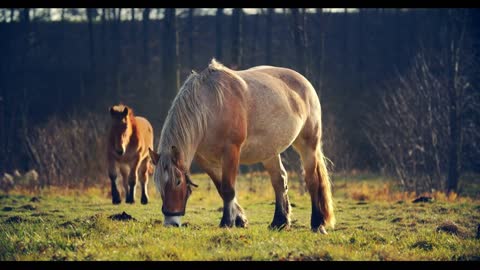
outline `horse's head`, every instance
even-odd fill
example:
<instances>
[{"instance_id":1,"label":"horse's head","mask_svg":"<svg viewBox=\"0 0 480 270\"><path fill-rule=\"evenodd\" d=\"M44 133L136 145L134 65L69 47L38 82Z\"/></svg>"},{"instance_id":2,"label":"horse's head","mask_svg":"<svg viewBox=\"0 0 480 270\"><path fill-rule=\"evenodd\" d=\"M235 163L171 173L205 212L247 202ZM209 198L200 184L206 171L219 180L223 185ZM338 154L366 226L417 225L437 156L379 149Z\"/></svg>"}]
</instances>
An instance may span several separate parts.
<instances>
[{"instance_id":1,"label":"horse's head","mask_svg":"<svg viewBox=\"0 0 480 270\"><path fill-rule=\"evenodd\" d=\"M154 180L161 195L163 203L162 208L162 212L165 218L164 222L164 226L181 226L181 218L185 213L186 204L188 199L192 192L191 186L198 186L192 182L184 165L183 157L179 150L174 146L172 146L169 152L163 152L159 154L150 149L149 150L150 156L155 166Z\"/></svg>"},{"instance_id":2,"label":"horse's head","mask_svg":"<svg viewBox=\"0 0 480 270\"><path fill-rule=\"evenodd\" d=\"M122 105L111 106L109 110L111 117L111 138L114 142L114 148L115 152L119 155L123 155L130 140L132 133L132 125L130 119L133 115L131 109L126 106Z\"/></svg>"}]
</instances>

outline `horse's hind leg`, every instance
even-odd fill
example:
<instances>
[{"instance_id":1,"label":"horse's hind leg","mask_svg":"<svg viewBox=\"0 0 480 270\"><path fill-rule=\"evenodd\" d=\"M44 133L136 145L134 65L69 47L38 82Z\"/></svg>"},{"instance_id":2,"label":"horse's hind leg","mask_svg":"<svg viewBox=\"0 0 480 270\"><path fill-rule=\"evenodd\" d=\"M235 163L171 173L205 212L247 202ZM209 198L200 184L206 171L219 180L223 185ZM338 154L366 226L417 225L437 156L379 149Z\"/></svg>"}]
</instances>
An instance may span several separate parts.
<instances>
[{"instance_id":1,"label":"horse's hind leg","mask_svg":"<svg viewBox=\"0 0 480 270\"><path fill-rule=\"evenodd\" d=\"M274 229L278 229L289 228L290 224L290 205L288 195L287 196L288 188L287 184L288 180L287 173L281 161L280 155L276 156L263 162L264 167L268 172L270 176L272 185L274 189L275 193L276 202L275 206L275 210L273 220L269 227L269 228Z\"/></svg>"},{"instance_id":2,"label":"horse's hind leg","mask_svg":"<svg viewBox=\"0 0 480 270\"><path fill-rule=\"evenodd\" d=\"M296 143L295 147L300 153L303 163L305 171L305 182L308 188L311 198L312 207L311 218L311 227L312 231L326 234L325 226L327 225L334 226L335 220L333 210L333 206L330 183L322 152L321 153L320 145L315 143L305 141L302 143Z\"/></svg>"},{"instance_id":3,"label":"horse's hind leg","mask_svg":"<svg viewBox=\"0 0 480 270\"><path fill-rule=\"evenodd\" d=\"M120 204L121 202L120 194L119 193L116 182L117 176L117 169L115 165L115 162L109 160L108 163L108 171L109 177L111 181L111 187L112 203L115 204Z\"/></svg>"},{"instance_id":4,"label":"horse's hind leg","mask_svg":"<svg viewBox=\"0 0 480 270\"><path fill-rule=\"evenodd\" d=\"M147 191L148 178L147 172L148 166L148 158L145 158L141 163L139 167L138 175L141 185L141 189L142 193L141 198L141 203L143 204L147 204L149 199L148 196L148 189Z\"/></svg>"}]
</instances>

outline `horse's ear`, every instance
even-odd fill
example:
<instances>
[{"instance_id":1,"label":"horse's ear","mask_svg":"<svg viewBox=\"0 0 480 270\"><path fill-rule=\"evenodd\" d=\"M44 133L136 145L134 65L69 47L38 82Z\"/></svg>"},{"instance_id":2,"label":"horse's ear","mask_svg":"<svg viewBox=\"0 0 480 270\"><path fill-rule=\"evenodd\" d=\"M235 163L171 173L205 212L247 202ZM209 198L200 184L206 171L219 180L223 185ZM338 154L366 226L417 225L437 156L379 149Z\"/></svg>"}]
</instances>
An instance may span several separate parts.
<instances>
[{"instance_id":1,"label":"horse's ear","mask_svg":"<svg viewBox=\"0 0 480 270\"><path fill-rule=\"evenodd\" d=\"M129 109L126 107L125 107L122 113L122 117L123 115L124 117L128 115L128 113Z\"/></svg>"},{"instance_id":2,"label":"horse's ear","mask_svg":"<svg viewBox=\"0 0 480 270\"><path fill-rule=\"evenodd\" d=\"M172 158L174 162L177 166L181 164L178 163L181 162L182 159L181 154L177 147L176 146L172 146L171 150Z\"/></svg>"},{"instance_id":3,"label":"horse's ear","mask_svg":"<svg viewBox=\"0 0 480 270\"><path fill-rule=\"evenodd\" d=\"M149 154L153 164L156 165L157 165L159 158L159 154L158 154L150 148L147 150L149 150Z\"/></svg>"},{"instance_id":4,"label":"horse's ear","mask_svg":"<svg viewBox=\"0 0 480 270\"><path fill-rule=\"evenodd\" d=\"M114 115L115 112L112 105L110 108L109 106L109 111L111 115Z\"/></svg>"}]
</instances>

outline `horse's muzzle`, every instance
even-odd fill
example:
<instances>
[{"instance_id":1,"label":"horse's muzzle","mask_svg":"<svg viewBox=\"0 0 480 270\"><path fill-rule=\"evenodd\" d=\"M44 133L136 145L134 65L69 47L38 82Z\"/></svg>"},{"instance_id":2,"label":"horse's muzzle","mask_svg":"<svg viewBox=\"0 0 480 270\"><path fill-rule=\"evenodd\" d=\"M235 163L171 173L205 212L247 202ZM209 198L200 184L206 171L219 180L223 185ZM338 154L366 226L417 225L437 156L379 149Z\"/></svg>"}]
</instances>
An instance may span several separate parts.
<instances>
[{"instance_id":1,"label":"horse's muzzle","mask_svg":"<svg viewBox=\"0 0 480 270\"><path fill-rule=\"evenodd\" d=\"M116 150L116 153L120 156L122 156L124 152L123 149L121 150Z\"/></svg>"},{"instance_id":2,"label":"horse's muzzle","mask_svg":"<svg viewBox=\"0 0 480 270\"><path fill-rule=\"evenodd\" d=\"M165 216L164 225L166 227L180 227L181 225L181 217L179 216Z\"/></svg>"}]
</instances>

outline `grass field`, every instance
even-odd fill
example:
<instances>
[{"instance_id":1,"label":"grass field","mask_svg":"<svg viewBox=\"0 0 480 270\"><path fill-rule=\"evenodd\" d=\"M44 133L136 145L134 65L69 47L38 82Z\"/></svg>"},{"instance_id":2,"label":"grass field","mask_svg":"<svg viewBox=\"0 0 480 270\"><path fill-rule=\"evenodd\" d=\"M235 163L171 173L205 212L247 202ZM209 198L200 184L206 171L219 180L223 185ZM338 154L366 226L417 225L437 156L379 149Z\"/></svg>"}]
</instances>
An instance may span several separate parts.
<instances>
[{"instance_id":1,"label":"grass field","mask_svg":"<svg viewBox=\"0 0 480 270\"><path fill-rule=\"evenodd\" d=\"M17 192L0 196L0 260L375 260L480 260L480 240L477 235L477 228L480 223L480 204L478 178L470 179L468 189L470 197L456 196L447 197L439 193L433 194L434 202L412 203L413 195L398 192L394 184L372 176L334 177L334 197L337 222L335 229L327 229L328 235L315 234L310 231L310 201L308 193L301 195L295 183L290 183L289 195L292 206L292 225L289 231L272 231L267 229L274 212L274 197L272 187L264 174L241 176L237 184L238 201L245 209L249 222L249 228L222 229L218 227L222 214L221 210L222 202L213 185L206 175L195 175L191 178L200 186L193 193L188 203L186 215L182 220L186 225L179 228L166 228L162 226L161 201L154 187L150 186L150 203L146 206L139 204L139 192L136 205L126 205L122 196L122 204L115 206L110 203L109 189L91 189L87 191L51 189L36 195ZM127 221L113 220L109 216L123 213L130 214L133 219Z\"/></svg>"}]
</instances>

